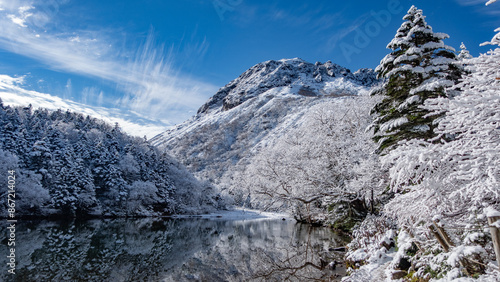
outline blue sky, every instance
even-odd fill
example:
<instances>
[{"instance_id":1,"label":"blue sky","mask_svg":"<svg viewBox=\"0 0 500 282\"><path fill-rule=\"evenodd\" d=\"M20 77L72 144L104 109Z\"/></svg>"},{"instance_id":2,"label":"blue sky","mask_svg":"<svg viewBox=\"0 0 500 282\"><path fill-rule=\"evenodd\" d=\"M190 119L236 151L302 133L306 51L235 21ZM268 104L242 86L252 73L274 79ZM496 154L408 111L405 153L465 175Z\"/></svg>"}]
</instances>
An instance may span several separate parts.
<instances>
[{"instance_id":1,"label":"blue sky","mask_svg":"<svg viewBox=\"0 0 500 282\"><path fill-rule=\"evenodd\" d=\"M179 123L195 113L202 104L221 87L250 67L265 60L298 57L311 62L328 60L354 70L364 67L374 68L388 51L385 47L401 24L403 16L412 4L423 10L434 31L448 33L451 37L444 42L457 49L463 41L474 56L485 52L492 47L479 47L480 43L492 39L494 29L500 26L500 2L485 8L485 0L412 1L400 0L376 1L351 1L319 0L313 1L187 0L165 1L156 0L136 1L15 0L0 0L0 74L15 78L18 87L67 99L92 106L130 110L142 116L169 124Z\"/></svg>"}]
</instances>

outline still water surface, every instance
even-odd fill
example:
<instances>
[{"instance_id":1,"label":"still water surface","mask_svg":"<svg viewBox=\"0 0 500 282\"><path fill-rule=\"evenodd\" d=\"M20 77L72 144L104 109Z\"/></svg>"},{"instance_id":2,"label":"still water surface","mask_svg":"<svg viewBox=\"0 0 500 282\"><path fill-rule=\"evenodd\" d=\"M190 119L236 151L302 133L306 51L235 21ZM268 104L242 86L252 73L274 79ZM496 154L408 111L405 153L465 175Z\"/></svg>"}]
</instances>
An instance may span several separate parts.
<instances>
[{"instance_id":1,"label":"still water surface","mask_svg":"<svg viewBox=\"0 0 500 282\"><path fill-rule=\"evenodd\" d=\"M215 281L313 281L317 279L324 281L336 281L344 272L341 265L334 270L325 265L332 260L341 261L341 254L331 251L331 249L345 244L344 240L329 229L296 223L292 220L268 219L244 220L204 219L191 218L183 219L128 219L94 220L70 222L18 220L16 232L16 275L7 274L8 266L5 254L7 249L6 224L1 224L2 246L0 281Z\"/></svg>"}]
</instances>

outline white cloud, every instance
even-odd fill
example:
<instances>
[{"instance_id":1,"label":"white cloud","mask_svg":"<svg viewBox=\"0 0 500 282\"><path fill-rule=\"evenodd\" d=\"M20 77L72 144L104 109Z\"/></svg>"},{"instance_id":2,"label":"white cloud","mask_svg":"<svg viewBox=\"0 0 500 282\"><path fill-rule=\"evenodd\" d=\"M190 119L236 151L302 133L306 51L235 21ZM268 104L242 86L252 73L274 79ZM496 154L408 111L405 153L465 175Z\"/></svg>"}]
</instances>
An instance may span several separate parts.
<instances>
[{"instance_id":1,"label":"white cloud","mask_svg":"<svg viewBox=\"0 0 500 282\"><path fill-rule=\"evenodd\" d=\"M459 5L464 6L475 6L476 11L486 14L496 16L500 14L500 5L497 4L499 3L494 3L498 5L485 5L490 2L486 0L455 0Z\"/></svg>"},{"instance_id":2,"label":"white cloud","mask_svg":"<svg viewBox=\"0 0 500 282\"><path fill-rule=\"evenodd\" d=\"M115 108L92 107L84 104L64 99L47 94L29 90L23 89L24 77L13 77L5 75L0 75L0 97L4 105L19 106L27 106L30 104L35 108L45 108L51 110L56 110L60 109L89 115L95 118L101 119L110 124L118 123L125 132L132 135L141 137L145 136L151 138L173 126L159 120L152 120L137 113ZM88 89L84 96L97 95L91 91L97 91L94 89ZM102 92L96 96L102 96Z\"/></svg>"},{"instance_id":3,"label":"white cloud","mask_svg":"<svg viewBox=\"0 0 500 282\"><path fill-rule=\"evenodd\" d=\"M100 92L97 99L97 103L95 103L99 106L102 106L103 104L104 99L104 95L102 91L100 91Z\"/></svg>"},{"instance_id":4,"label":"white cloud","mask_svg":"<svg viewBox=\"0 0 500 282\"><path fill-rule=\"evenodd\" d=\"M12 52L43 62L53 69L106 80L116 83L118 89L126 93L125 97L117 101L117 106L126 107L154 118L172 119L179 123L190 116L189 112L195 111L210 96L218 89L213 85L199 80L175 70L172 64L173 53L160 46L156 46L152 31L146 41L135 53L128 50L119 49L113 46L121 46L119 40L113 39L113 33L105 30L95 31L68 31L48 32L43 29L43 24L57 20L56 13L46 13L47 9L40 8L44 5L42 2L34 4L29 1L14 1L18 3L16 20L0 15L0 47ZM194 49L201 53L205 53L208 43L204 41Z\"/></svg>"},{"instance_id":5,"label":"white cloud","mask_svg":"<svg viewBox=\"0 0 500 282\"><path fill-rule=\"evenodd\" d=\"M22 6L18 8L17 13L18 11L17 15L15 14L8 14L7 17L8 18L15 24L20 26L21 27L27 27L26 22L27 19L33 15L30 11L30 10L34 9L34 7L30 5L25 5L27 6Z\"/></svg>"},{"instance_id":6,"label":"white cloud","mask_svg":"<svg viewBox=\"0 0 500 282\"><path fill-rule=\"evenodd\" d=\"M19 0L0 0L0 8L4 11L10 11L8 12L18 11L19 7L25 6L30 3L29 1Z\"/></svg>"},{"instance_id":7,"label":"white cloud","mask_svg":"<svg viewBox=\"0 0 500 282\"><path fill-rule=\"evenodd\" d=\"M29 13L26 13L30 10L35 8L34 7L30 5L25 5L27 6L22 6L18 8L19 14L23 15L27 15L31 16L33 14Z\"/></svg>"},{"instance_id":8,"label":"white cloud","mask_svg":"<svg viewBox=\"0 0 500 282\"><path fill-rule=\"evenodd\" d=\"M484 0L456 0L460 5L465 6L470 6L482 4L484 5L487 2Z\"/></svg>"},{"instance_id":9,"label":"white cloud","mask_svg":"<svg viewBox=\"0 0 500 282\"><path fill-rule=\"evenodd\" d=\"M68 79L66 85L65 84L65 89L63 93L64 93L63 96L64 99L67 99L72 97L72 84L71 79Z\"/></svg>"},{"instance_id":10,"label":"white cloud","mask_svg":"<svg viewBox=\"0 0 500 282\"><path fill-rule=\"evenodd\" d=\"M8 15L7 17L14 23L22 27L28 27L25 24L25 20L21 18L17 17L14 15Z\"/></svg>"},{"instance_id":11,"label":"white cloud","mask_svg":"<svg viewBox=\"0 0 500 282\"><path fill-rule=\"evenodd\" d=\"M13 77L5 75L0 75L0 90L4 90L12 88L24 82L24 77Z\"/></svg>"}]
</instances>

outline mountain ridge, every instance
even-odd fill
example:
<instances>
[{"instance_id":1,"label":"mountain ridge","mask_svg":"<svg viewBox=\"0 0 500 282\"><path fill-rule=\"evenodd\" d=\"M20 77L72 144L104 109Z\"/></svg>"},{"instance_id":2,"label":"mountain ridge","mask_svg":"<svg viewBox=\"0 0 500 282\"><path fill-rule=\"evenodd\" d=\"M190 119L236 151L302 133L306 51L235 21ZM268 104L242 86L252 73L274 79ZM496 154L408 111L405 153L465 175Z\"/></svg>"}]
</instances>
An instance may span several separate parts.
<instances>
[{"instance_id":1,"label":"mountain ridge","mask_svg":"<svg viewBox=\"0 0 500 282\"><path fill-rule=\"evenodd\" d=\"M152 144L176 157L199 179L211 182L231 198L236 199L235 203L242 204L246 198L250 199L252 192L234 191L235 187L248 186L241 181L253 181L241 177L249 164L255 161L255 157L266 148L270 148L296 134L296 130L311 122L320 110L345 112L355 105L355 111L361 109L367 113L363 105L367 103L355 97L361 96L367 97L371 89L378 81L372 69L362 69L354 73L347 69L330 62L312 64L296 58L276 61L271 60L255 65L222 88L201 107L195 116L150 140Z\"/></svg>"},{"instance_id":2,"label":"mountain ridge","mask_svg":"<svg viewBox=\"0 0 500 282\"><path fill-rule=\"evenodd\" d=\"M292 59L270 60L256 64L220 89L198 110L198 114L203 114L208 112L215 107L222 106L224 110L228 110L241 104L247 100L263 93L272 88L288 86L296 89L296 94L307 96L323 96L335 94L341 90L331 86L328 84L339 78L343 78L348 81L365 86L372 85L376 80L376 75L372 69L363 68L353 73L348 69L328 61L325 63L317 62L314 64L307 62L299 58Z\"/></svg>"}]
</instances>

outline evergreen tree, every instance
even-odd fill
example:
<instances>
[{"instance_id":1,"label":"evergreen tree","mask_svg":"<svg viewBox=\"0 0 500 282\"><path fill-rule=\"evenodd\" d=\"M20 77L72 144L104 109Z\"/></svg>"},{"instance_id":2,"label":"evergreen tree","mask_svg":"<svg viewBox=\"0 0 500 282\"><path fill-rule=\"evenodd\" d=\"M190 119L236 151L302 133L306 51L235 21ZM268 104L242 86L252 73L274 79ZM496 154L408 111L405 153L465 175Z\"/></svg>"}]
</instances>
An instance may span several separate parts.
<instances>
[{"instance_id":1,"label":"evergreen tree","mask_svg":"<svg viewBox=\"0 0 500 282\"><path fill-rule=\"evenodd\" d=\"M143 139L128 136L121 131L118 125L111 126L99 120L62 110L51 112L44 110L34 110L30 107L5 107L0 99L0 163L15 163L14 169L19 173L17 182L18 202L20 215L80 217L93 216L142 216L167 214L188 211L188 207L198 208L209 208L211 193L200 194L205 187L166 155L161 155L158 150ZM6 216L6 205L0 205L0 217ZM185 204L185 198L193 199L189 207ZM198 194L209 200L199 201ZM5 196L5 192L0 192L0 196Z\"/></svg>"},{"instance_id":2,"label":"evergreen tree","mask_svg":"<svg viewBox=\"0 0 500 282\"><path fill-rule=\"evenodd\" d=\"M372 124L375 134L374 139L379 145L378 152L395 145L400 141L417 138L430 139L435 137L434 130L436 116L431 117L425 116L430 112L420 107L428 98L446 97L445 88L456 84L462 72L461 68L457 63L457 58L452 47L445 45L442 40L448 38L447 34L433 32L432 28L426 22L421 10L413 6L404 17L405 21L398 30L394 39L388 44L387 48L394 50L384 58L376 69L379 77L385 79L384 84L373 93L383 95L384 99L373 108L372 112L378 115Z\"/></svg>"},{"instance_id":3,"label":"evergreen tree","mask_svg":"<svg viewBox=\"0 0 500 282\"><path fill-rule=\"evenodd\" d=\"M457 58L461 61L468 59L471 59L472 57L466 47L464 43L462 42L460 46L461 51L460 52Z\"/></svg>"},{"instance_id":4,"label":"evergreen tree","mask_svg":"<svg viewBox=\"0 0 500 282\"><path fill-rule=\"evenodd\" d=\"M488 44L496 45L494 49L476 58L464 60L468 72L464 75L459 83L453 87L461 93L452 99L441 97L427 100L424 105L425 109L442 116L435 133L454 137L439 143L433 143L420 140L411 140L391 151L380 159L390 168L390 175L393 191L398 192L393 200L385 205L385 213L394 215L400 230L410 230L412 234L421 234L414 237L429 250L438 244L435 240L428 240L428 226L420 223L440 219L440 224L460 226L480 226L485 222L484 215L489 208L499 209L500 203L499 183L500 175L500 74L500 34L497 34ZM470 238L488 238L489 231L470 228L457 228L447 233L456 246L451 251L450 257L458 255L485 264L495 256L489 240L484 241ZM419 261L416 265L430 265L435 257L430 255L412 257L413 262ZM447 261L449 265L437 267L436 274L450 272L449 266L458 267L459 263ZM484 269L467 267L467 273L483 274ZM491 281L498 281L498 273ZM479 280L490 281L479 276ZM467 249L471 250L466 252L457 251ZM423 271L415 269L417 273Z\"/></svg>"}]
</instances>

